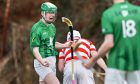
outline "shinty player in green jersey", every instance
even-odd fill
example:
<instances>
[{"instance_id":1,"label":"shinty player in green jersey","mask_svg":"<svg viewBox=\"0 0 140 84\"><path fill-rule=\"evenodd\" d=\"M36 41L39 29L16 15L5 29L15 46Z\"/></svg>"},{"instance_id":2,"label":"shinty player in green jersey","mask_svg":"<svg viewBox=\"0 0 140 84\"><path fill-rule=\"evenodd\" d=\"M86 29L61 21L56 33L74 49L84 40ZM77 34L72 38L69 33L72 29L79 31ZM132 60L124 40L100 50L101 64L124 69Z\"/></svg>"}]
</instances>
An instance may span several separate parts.
<instances>
[{"instance_id":1,"label":"shinty player in green jersey","mask_svg":"<svg viewBox=\"0 0 140 84\"><path fill-rule=\"evenodd\" d=\"M140 7L130 4L128 1L124 0L113 0L114 4L114 5L104 12L102 16L102 32L105 36L104 41L100 47L98 51L98 55L94 58L92 58L92 60L89 64L85 64L85 67L89 68L97 59L106 54L108 54L108 68L106 72L105 80L105 84L140 84Z\"/></svg>"},{"instance_id":2,"label":"shinty player in green jersey","mask_svg":"<svg viewBox=\"0 0 140 84\"><path fill-rule=\"evenodd\" d=\"M53 4L49 2L46 2L41 5L41 11L42 19L41 19L36 23L33 26L30 35L30 47L34 57L34 66L35 70L39 76L39 84L60 84L59 81L56 76L56 64L55 66L56 61L56 57L57 53L55 49L59 49L72 47L71 46L72 42L65 44L61 44L63 43L56 42L56 29L53 23L55 21L57 12L57 7Z\"/></svg>"}]
</instances>

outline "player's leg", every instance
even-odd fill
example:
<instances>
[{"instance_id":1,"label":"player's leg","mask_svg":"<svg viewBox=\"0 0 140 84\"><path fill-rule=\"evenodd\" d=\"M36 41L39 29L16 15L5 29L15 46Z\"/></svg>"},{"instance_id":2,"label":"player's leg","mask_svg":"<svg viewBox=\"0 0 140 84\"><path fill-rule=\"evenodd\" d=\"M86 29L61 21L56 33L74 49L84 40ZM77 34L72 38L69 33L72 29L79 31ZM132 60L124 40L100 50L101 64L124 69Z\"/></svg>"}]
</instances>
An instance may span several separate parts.
<instances>
[{"instance_id":1,"label":"player's leg","mask_svg":"<svg viewBox=\"0 0 140 84\"><path fill-rule=\"evenodd\" d=\"M88 69L83 66L81 61L77 61L76 64L77 64L76 67L76 73L78 81L77 80L78 84L95 84L94 77L93 79L93 74L92 70Z\"/></svg>"},{"instance_id":2,"label":"player's leg","mask_svg":"<svg viewBox=\"0 0 140 84\"><path fill-rule=\"evenodd\" d=\"M46 84L60 84L59 81L54 73L52 72L53 73L48 73L44 80Z\"/></svg>"},{"instance_id":3,"label":"player's leg","mask_svg":"<svg viewBox=\"0 0 140 84\"><path fill-rule=\"evenodd\" d=\"M140 71L130 71L132 72L128 72L127 77L127 81L128 83L126 84L140 84Z\"/></svg>"},{"instance_id":4,"label":"player's leg","mask_svg":"<svg viewBox=\"0 0 140 84\"><path fill-rule=\"evenodd\" d=\"M39 84L45 84L45 82L43 81L39 81Z\"/></svg>"},{"instance_id":5,"label":"player's leg","mask_svg":"<svg viewBox=\"0 0 140 84\"><path fill-rule=\"evenodd\" d=\"M46 79L41 79L40 77L39 81L39 84L60 84L59 81L56 76L55 73L51 72L53 73L46 74L48 75L44 78Z\"/></svg>"},{"instance_id":6,"label":"player's leg","mask_svg":"<svg viewBox=\"0 0 140 84\"><path fill-rule=\"evenodd\" d=\"M41 65L35 58L34 62L34 66L35 70L39 76L39 84L45 84L44 80L41 78L39 74L43 74L41 73L45 70L43 70L43 66L41 66Z\"/></svg>"},{"instance_id":7,"label":"player's leg","mask_svg":"<svg viewBox=\"0 0 140 84\"><path fill-rule=\"evenodd\" d=\"M63 84L72 84L72 66L71 61L68 61L65 65L64 71ZM77 84L76 77L75 75L75 80L76 84ZM76 65L75 62L74 65ZM75 71L74 69L74 74L75 72ZM73 68L75 69L75 67Z\"/></svg>"},{"instance_id":8,"label":"player's leg","mask_svg":"<svg viewBox=\"0 0 140 84\"><path fill-rule=\"evenodd\" d=\"M40 76L39 78L39 84L46 84L43 79L42 80Z\"/></svg>"},{"instance_id":9,"label":"player's leg","mask_svg":"<svg viewBox=\"0 0 140 84\"><path fill-rule=\"evenodd\" d=\"M50 57L43 59L46 60L49 62L49 67L46 67L41 64L41 63L36 60L34 60L34 66L35 70L39 76L45 83L46 84L48 84L47 82L49 82L49 83L49 84L53 84L54 83L50 83L50 81L53 80L51 79L52 77L56 83L55 84L60 84L56 82L59 82L56 76L56 69L55 62L56 64L56 59L53 55L53 57ZM51 78L48 78L46 77L50 77ZM42 83L44 82L39 82ZM53 76L51 77L49 76ZM51 80L49 81L47 80ZM54 81L52 81L52 82L53 82Z\"/></svg>"},{"instance_id":10,"label":"player's leg","mask_svg":"<svg viewBox=\"0 0 140 84\"><path fill-rule=\"evenodd\" d=\"M125 71L122 71L115 69L108 68L106 71L105 78L105 84L124 84L125 83L125 79L126 73Z\"/></svg>"},{"instance_id":11,"label":"player's leg","mask_svg":"<svg viewBox=\"0 0 140 84\"><path fill-rule=\"evenodd\" d=\"M47 69L48 73L50 71L49 69L52 69L51 70L52 71L51 72L46 75L44 79L45 83L48 84L60 84L60 83L57 77L56 76L56 67L55 62L56 64L56 58L54 57L50 57L46 60L50 63L50 65L48 70Z\"/></svg>"}]
</instances>

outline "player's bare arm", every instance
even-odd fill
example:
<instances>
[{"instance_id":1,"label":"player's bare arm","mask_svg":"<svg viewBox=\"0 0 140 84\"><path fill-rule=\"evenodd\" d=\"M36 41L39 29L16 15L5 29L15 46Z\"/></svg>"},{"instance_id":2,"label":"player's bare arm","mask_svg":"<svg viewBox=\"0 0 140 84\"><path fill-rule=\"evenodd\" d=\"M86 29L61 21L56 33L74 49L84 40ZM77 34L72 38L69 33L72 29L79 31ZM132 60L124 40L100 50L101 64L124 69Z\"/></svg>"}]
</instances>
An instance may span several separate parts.
<instances>
[{"instance_id":1,"label":"player's bare arm","mask_svg":"<svg viewBox=\"0 0 140 84\"><path fill-rule=\"evenodd\" d=\"M100 57L97 61L97 63L105 72L107 68L107 65L106 65L104 60L101 58Z\"/></svg>"},{"instance_id":2,"label":"player's bare arm","mask_svg":"<svg viewBox=\"0 0 140 84\"><path fill-rule=\"evenodd\" d=\"M59 50L60 49L66 48L70 48L73 42L71 41L67 42L69 43L65 43L55 42L55 48Z\"/></svg>"},{"instance_id":3,"label":"player's bare arm","mask_svg":"<svg viewBox=\"0 0 140 84\"><path fill-rule=\"evenodd\" d=\"M96 58L102 57L106 55L105 54L114 46L114 39L112 34L109 34L105 36L105 39L103 43L99 49L98 52L97 56L99 57L94 58L94 60L98 60Z\"/></svg>"},{"instance_id":4,"label":"player's bare arm","mask_svg":"<svg viewBox=\"0 0 140 84\"><path fill-rule=\"evenodd\" d=\"M103 57L114 45L112 44L114 44L113 39L113 35L111 34L109 34L105 36L105 39L103 43L100 48L99 47L98 53L93 53L95 54L91 53L92 56L89 62L83 65L87 68L91 68L95 62L99 59L101 58L99 57Z\"/></svg>"}]
</instances>

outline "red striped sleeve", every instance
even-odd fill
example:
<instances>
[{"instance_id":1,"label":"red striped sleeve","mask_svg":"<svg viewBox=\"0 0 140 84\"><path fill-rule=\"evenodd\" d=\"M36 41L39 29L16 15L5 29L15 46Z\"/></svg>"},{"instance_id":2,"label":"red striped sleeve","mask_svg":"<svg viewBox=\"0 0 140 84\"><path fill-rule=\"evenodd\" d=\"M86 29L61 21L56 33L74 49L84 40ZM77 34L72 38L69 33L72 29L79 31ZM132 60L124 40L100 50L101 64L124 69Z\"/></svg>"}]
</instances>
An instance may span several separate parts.
<instances>
[{"instance_id":1,"label":"red striped sleeve","mask_svg":"<svg viewBox=\"0 0 140 84\"><path fill-rule=\"evenodd\" d=\"M88 48L89 49L90 49L90 45L86 44L88 43L82 42L82 44Z\"/></svg>"},{"instance_id":2,"label":"red striped sleeve","mask_svg":"<svg viewBox=\"0 0 140 84\"><path fill-rule=\"evenodd\" d=\"M96 48L90 40L90 51L96 51Z\"/></svg>"}]
</instances>

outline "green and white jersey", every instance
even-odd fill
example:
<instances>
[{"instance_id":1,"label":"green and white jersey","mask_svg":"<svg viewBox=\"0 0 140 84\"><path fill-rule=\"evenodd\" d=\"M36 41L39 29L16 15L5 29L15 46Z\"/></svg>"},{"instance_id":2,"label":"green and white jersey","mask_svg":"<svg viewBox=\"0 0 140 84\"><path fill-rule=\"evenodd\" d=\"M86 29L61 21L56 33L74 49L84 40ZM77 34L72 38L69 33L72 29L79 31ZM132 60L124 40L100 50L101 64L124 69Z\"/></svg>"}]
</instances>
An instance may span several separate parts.
<instances>
[{"instance_id":1,"label":"green and white jersey","mask_svg":"<svg viewBox=\"0 0 140 84\"><path fill-rule=\"evenodd\" d=\"M115 4L110 8L103 13L102 20L102 30L103 34L113 34L114 36L114 46L110 51L108 54L109 56L108 63L108 67L110 68L114 68L122 70L126 70L130 71L135 70L140 70L140 7L136 6L135 6L131 4L126 1L127 2L117 3Z\"/></svg>"},{"instance_id":2,"label":"green and white jersey","mask_svg":"<svg viewBox=\"0 0 140 84\"><path fill-rule=\"evenodd\" d=\"M51 56L56 56L57 54L56 50L55 49L55 39L56 41L55 37L56 33L56 29L54 25L52 24L48 24L48 26L45 25L42 21L41 19L40 21L39 21L35 24L33 25L30 35L30 46L31 50L35 47L39 47L39 51L42 57L43 58Z\"/></svg>"}]
</instances>

